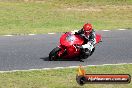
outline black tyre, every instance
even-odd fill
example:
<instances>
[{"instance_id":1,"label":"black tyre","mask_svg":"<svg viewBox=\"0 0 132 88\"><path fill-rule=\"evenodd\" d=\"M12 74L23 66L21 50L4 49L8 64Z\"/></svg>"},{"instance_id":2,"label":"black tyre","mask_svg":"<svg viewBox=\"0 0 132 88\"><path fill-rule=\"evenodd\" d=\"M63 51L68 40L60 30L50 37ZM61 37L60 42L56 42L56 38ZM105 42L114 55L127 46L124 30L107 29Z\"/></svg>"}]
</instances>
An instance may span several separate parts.
<instances>
[{"instance_id":1,"label":"black tyre","mask_svg":"<svg viewBox=\"0 0 132 88\"><path fill-rule=\"evenodd\" d=\"M49 57L50 62L51 61L55 61L59 58L57 54L60 49L61 48L57 47L55 48L50 52Z\"/></svg>"}]
</instances>

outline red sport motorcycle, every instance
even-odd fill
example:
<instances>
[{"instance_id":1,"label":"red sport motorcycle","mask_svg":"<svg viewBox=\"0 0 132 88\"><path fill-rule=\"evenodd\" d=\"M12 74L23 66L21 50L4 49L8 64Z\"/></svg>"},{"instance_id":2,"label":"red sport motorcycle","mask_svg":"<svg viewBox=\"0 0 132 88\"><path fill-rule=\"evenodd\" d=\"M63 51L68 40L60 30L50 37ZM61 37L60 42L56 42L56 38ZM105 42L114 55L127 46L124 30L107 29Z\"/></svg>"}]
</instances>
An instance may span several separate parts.
<instances>
[{"instance_id":1,"label":"red sport motorcycle","mask_svg":"<svg viewBox=\"0 0 132 88\"><path fill-rule=\"evenodd\" d=\"M73 59L77 57L80 59L82 58L79 56L82 56L81 51L79 47L80 46L84 44L84 39L79 35L72 34L71 32L67 32L61 36L60 39L60 45L52 50L49 54L49 60L52 61L58 60L61 59ZM101 36L100 34L96 34L96 44L95 43L93 50L92 48L92 52L89 52L89 56L84 56L86 57L82 59L85 59L92 55L95 49L95 45L98 44L100 41L101 43Z\"/></svg>"}]
</instances>

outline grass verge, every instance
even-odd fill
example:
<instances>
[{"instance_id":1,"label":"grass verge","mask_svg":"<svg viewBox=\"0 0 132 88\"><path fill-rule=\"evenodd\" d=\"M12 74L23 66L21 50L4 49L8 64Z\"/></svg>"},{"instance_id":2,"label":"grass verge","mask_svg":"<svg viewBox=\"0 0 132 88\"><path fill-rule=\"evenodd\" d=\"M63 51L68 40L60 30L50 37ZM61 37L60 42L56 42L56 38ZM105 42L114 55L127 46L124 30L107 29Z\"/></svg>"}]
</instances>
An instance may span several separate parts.
<instances>
[{"instance_id":1,"label":"grass verge","mask_svg":"<svg viewBox=\"0 0 132 88\"><path fill-rule=\"evenodd\" d=\"M51 70L47 70L25 71L26 72L22 71L14 72L0 73L0 88L89 88L87 87L92 88L132 88L132 83L128 84L87 84L83 86L82 87L77 84L75 79L77 72L78 69L76 68L71 68L73 69L68 68L66 69ZM126 64L124 65L117 65L99 66L90 66L83 69L85 69L87 73L100 74L128 74L132 75L132 64Z\"/></svg>"},{"instance_id":2,"label":"grass verge","mask_svg":"<svg viewBox=\"0 0 132 88\"><path fill-rule=\"evenodd\" d=\"M28 34L30 33L41 34L49 32L61 32L70 31L76 29L80 29L83 25L84 23L89 22L93 24L93 25L96 30L108 29L127 28L132 29L132 0L0 0L0 35L9 34Z\"/></svg>"}]
</instances>

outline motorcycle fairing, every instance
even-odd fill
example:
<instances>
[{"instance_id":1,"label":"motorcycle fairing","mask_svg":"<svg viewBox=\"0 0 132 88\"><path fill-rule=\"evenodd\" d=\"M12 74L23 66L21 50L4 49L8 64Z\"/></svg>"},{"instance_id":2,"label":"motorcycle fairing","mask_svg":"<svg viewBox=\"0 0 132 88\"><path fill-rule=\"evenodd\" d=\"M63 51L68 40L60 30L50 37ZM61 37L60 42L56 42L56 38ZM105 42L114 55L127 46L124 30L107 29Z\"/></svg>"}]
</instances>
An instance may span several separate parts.
<instances>
[{"instance_id":1,"label":"motorcycle fairing","mask_svg":"<svg viewBox=\"0 0 132 88\"><path fill-rule=\"evenodd\" d=\"M60 39L60 44L64 46L69 46L77 44L78 45L82 45L84 41L79 35L75 35L70 33L70 32L63 34Z\"/></svg>"}]
</instances>

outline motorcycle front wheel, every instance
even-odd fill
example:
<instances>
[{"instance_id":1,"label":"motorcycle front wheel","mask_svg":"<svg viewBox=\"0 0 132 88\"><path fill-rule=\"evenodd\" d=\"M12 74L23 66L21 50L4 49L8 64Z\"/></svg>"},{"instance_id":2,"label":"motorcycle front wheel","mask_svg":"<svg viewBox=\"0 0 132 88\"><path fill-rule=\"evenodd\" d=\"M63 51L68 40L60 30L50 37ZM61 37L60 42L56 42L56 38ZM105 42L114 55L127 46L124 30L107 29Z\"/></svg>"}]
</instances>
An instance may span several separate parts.
<instances>
[{"instance_id":1,"label":"motorcycle front wheel","mask_svg":"<svg viewBox=\"0 0 132 88\"><path fill-rule=\"evenodd\" d=\"M55 48L50 52L49 57L50 62L51 61L55 61L59 58L58 53L58 52L60 49L61 48L57 47Z\"/></svg>"}]
</instances>

